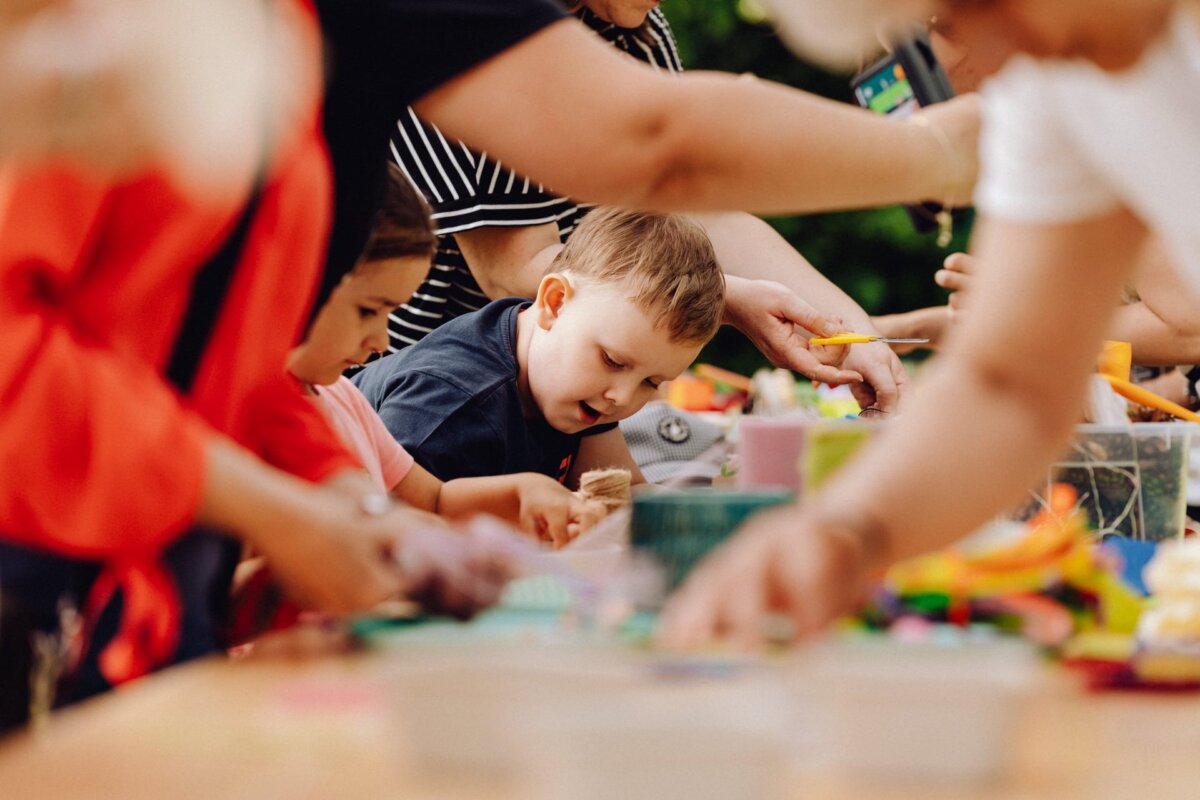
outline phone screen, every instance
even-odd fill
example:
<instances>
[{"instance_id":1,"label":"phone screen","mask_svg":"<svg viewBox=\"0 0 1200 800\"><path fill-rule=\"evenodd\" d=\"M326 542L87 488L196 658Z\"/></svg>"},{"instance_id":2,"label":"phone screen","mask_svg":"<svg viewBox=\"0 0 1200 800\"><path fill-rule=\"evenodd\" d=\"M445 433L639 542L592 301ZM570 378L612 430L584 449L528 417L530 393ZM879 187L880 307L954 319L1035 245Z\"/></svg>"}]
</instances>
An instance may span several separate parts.
<instances>
[{"instance_id":1,"label":"phone screen","mask_svg":"<svg viewBox=\"0 0 1200 800\"><path fill-rule=\"evenodd\" d=\"M888 60L856 82L854 90L859 104L875 112L897 116L902 118L911 115L919 108L910 82L902 66L896 61Z\"/></svg>"}]
</instances>

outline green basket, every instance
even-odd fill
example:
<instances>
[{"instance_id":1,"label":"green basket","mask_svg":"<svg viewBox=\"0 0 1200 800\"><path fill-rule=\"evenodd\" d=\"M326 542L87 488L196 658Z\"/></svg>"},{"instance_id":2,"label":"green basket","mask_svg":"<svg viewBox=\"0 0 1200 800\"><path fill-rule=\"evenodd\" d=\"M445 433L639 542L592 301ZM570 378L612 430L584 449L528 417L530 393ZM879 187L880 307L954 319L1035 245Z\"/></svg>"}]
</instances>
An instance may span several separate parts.
<instances>
[{"instance_id":1,"label":"green basket","mask_svg":"<svg viewBox=\"0 0 1200 800\"><path fill-rule=\"evenodd\" d=\"M664 566L668 591L678 586L701 558L732 534L746 519L757 511L789 503L794 498L790 493L782 491L718 491L700 489L681 492L634 496L631 525L631 542L634 549L651 554Z\"/></svg>"}]
</instances>

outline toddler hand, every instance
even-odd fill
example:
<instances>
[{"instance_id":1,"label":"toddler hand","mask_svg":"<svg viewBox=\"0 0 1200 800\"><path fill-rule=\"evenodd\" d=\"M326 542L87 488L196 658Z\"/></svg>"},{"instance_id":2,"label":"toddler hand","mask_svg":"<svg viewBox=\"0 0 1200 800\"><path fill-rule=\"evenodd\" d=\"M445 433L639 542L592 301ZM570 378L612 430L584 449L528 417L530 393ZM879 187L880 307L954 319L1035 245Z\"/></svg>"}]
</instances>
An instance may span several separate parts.
<instances>
[{"instance_id":1,"label":"toddler hand","mask_svg":"<svg viewBox=\"0 0 1200 800\"><path fill-rule=\"evenodd\" d=\"M536 536L539 540L551 542L556 549L564 546L604 516L604 509L600 504L584 501L548 476L530 474L522 476L518 489L520 529L524 532Z\"/></svg>"},{"instance_id":2,"label":"toddler hand","mask_svg":"<svg viewBox=\"0 0 1200 800\"><path fill-rule=\"evenodd\" d=\"M960 312L968 295L966 291L974 280L972 276L978 269L978 260L965 253L953 253L944 260L943 268L935 273L934 279L938 286L951 292L948 302L953 312Z\"/></svg>"}]
</instances>

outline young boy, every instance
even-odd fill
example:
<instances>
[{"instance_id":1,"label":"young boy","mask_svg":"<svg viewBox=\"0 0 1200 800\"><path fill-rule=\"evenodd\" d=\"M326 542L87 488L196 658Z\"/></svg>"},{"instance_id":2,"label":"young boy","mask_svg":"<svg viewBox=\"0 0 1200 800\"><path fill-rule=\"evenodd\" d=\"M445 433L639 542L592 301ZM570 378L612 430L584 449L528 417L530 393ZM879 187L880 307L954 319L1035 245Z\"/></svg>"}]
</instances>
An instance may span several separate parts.
<instances>
[{"instance_id":1,"label":"young boy","mask_svg":"<svg viewBox=\"0 0 1200 800\"><path fill-rule=\"evenodd\" d=\"M652 399L659 384L684 371L720 324L724 300L724 280L708 238L696 224L678 216L598 208L583 221L542 279L535 300L507 298L451 321L406 350L370 365L353 378L395 437L420 464L442 480L530 471L548 475L574 489L582 472L598 467L616 466L630 468L636 483L644 482L616 425Z\"/></svg>"}]
</instances>

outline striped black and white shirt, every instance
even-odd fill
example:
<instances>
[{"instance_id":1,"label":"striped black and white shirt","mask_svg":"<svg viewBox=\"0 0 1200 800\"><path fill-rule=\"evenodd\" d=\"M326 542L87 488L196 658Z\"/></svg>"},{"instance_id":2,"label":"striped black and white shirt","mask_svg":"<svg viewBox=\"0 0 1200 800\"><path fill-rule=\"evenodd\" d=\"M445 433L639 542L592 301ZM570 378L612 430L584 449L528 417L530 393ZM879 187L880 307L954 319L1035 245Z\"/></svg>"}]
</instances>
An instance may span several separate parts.
<instances>
[{"instance_id":1,"label":"striped black and white shirt","mask_svg":"<svg viewBox=\"0 0 1200 800\"><path fill-rule=\"evenodd\" d=\"M590 208L554 194L459 141L446 138L433 124L421 120L410 107L399 121L391 142L392 156L411 181L421 190L432 206L439 242L430 272L410 300L389 317L390 351L411 345L448 320L486 305L489 301L473 277L455 239L455 233L479 228L508 226L521 227L556 222L563 242ZM625 29L606 22L584 7L576 14L582 22L620 50L659 69L678 73L682 68L671 27L659 9L651 10L642 29Z\"/></svg>"}]
</instances>

